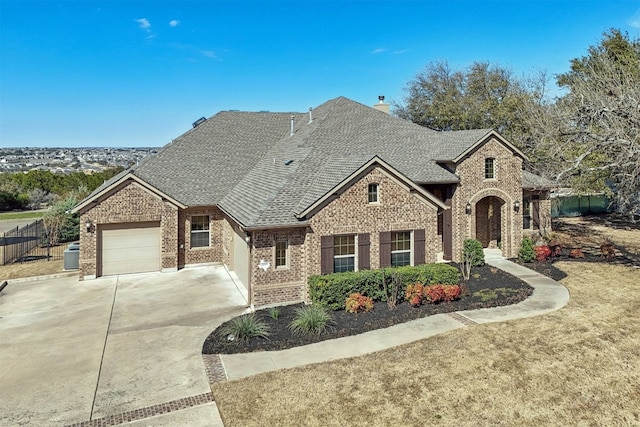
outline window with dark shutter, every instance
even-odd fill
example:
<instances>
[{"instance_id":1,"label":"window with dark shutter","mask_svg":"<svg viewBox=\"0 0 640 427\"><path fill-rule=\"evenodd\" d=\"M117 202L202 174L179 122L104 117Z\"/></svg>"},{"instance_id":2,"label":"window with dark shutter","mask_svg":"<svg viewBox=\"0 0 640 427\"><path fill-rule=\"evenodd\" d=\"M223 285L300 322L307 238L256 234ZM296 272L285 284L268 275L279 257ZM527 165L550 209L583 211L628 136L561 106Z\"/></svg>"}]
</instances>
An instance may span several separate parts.
<instances>
[{"instance_id":1,"label":"window with dark shutter","mask_svg":"<svg viewBox=\"0 0 640 427\"><path fill-rule=\"evenodd\" d=\"M391 232L380 232L379 236L380 240L380 267L382 268L391 266Z\"/></svg>"},{"instance_id":2,"label":"window with dark shutter","mask_svg":"<svg viewBox=\"0 0 640 427\"><path fill-rule=\"evenodd\" d=\"M367 232L366 234L358 234L357 238L358 244L358 269L361 270L366 269L370 269L370 236Z\"/></svg>"}]
</instances>

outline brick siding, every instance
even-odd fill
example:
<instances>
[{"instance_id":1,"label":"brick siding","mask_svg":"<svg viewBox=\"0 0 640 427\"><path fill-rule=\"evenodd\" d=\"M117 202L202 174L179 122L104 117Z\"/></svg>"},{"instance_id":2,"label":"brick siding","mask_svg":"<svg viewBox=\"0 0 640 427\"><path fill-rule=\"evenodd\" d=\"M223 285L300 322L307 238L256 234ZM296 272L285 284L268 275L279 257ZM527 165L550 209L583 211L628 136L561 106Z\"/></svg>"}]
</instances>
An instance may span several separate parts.
<instances>
[{"instance_id":1,"label":"brick siding","mask_svg":"<svg viewBox=\"0 0 640 427\"><path fill-rule=\"evenodd\" d=\"M452 200L453 218L453 261L459 261L464 240L484 235L484 231L489 226L488 219L477 215L478 209L486 213L489 205L493 205L493 218L499 217L500 221L501 246L504 256L511 257L517 255L522 236L522 217L520 212L514 212L513 206L516 201L522 206L522 159L494 138L492 138L461 162L457 164L455 172L461 178ZM485 158L495 158L495 179L485 179ZM471 215L467 215L465 211L467 203L471 203L472 209ZM484 199L490 197L500 199Z\"/></svg>"},{"instance_id":2,"label":"brick siding","mask_svg":"<svg viewBox=\"0 0 640 427\"><path fill-rule=\"evenodd\" d=\"M180 258L182 261L180 268L185 265L215 262L223 262L223 237L222 228L225 221L221 212L217 207L206 207L190 208L180 211L179 216L180 229L179 238ZM191 248L191 217L202 215L208 215L210 220L209 224L210 240L210 247L203 247Z\"/></svg>"},{"instance_id":3,"label":"brick siding","mask_svg":"<svg viewBox=\"0 0 640 427\"><path fill-rule=\"evenodd\" d=\"M80 224L90 222L94 225L90 232L81 226L80 239L80 279L87 277L94 277L99 274L98 267L99 256L97 239L99 234L100 226L106 224L119 224L154 221L160 223L162 244L161 253L161 269L178 268L178 208L162 199L135 182L127 181L100 198L96 204L81 213Z\"/></svg>"}]
</instances>

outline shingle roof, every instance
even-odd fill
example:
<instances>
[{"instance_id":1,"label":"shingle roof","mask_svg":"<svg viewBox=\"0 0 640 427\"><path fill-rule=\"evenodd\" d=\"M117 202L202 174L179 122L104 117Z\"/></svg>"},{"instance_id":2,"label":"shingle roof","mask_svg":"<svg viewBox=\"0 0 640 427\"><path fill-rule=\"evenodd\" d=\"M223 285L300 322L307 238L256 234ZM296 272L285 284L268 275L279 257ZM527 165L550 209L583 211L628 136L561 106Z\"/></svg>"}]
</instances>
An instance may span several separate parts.
<instances>
[{"instance_id":1,"label":"shingle roof","mask_svg":"<svg viewBox=\"0 0 640 427\"><path fill-rule=\"evenodd\" d=\"M418 183L437 182L458 182L458 177L436 163L432 159L452 159L478 141L487 131L450 132L446 134L428 129L397 118L345 98L337 98L322 105L313 111L314 120L309 124L306 115L296 115L295 132L293 136L288 135L273 143L272 147L219 203L220 207L245 226L262 226L296 223L295 215L309 206L375 156L379 156L410 179ZM449 144L455 145L455 149L441 147Z\"/></svg>"},{"instance_id":2,"label":"shingle roof","mask_svg":"<svg viewBox=\"0 0 640 427\"><path fill-rule=\"evenodd\" d=\"M134 169L135 174L155 187L187 205L214 205L229 192L258 161L264 158L265 153L272 148L274 142L288 134L291 113L266 113L220 112L195 128L185 133Z\"/></svg>"},{"instance_id":3,"label":"shingle roof","mask_svg":"<svg viewBox=\"0 0 640 427\"><path fill-rule=\"evenodd\" d=\"M307 113L278 113L220 112L178 138L133 170L134 174L181 203L190 206L217 204L244 226L296 224L295 214L305 209L373 158L377 156L409 179L417 183L450 183L459 181L457 177L435 161L451 161L470 148L491 131L485 130L446 132L435 131L395 117L340 96L313 109L313 121L309 122ZM290 136L290 123L292 114L295 118L295 132Z\"/></svg>"},{"instance_id":4,"label":"shingle roof","mask_svg":"<svg viewBox=\"0 0 640 427\"><path fill-rule=\"evenodd\" d=\"M523 170L522 187L528 189L547 189L557 186L554 182L548 179L532 173L525 170Z\"/></svg>"}]
</instances>

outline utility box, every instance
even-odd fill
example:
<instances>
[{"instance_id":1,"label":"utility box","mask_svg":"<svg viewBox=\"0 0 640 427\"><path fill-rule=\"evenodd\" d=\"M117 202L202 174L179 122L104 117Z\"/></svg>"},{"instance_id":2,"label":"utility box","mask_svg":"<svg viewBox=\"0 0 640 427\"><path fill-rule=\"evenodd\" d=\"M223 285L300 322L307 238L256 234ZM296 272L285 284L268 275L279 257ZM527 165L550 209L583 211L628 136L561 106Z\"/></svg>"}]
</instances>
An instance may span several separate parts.
<instances>
[{"instance_id":1,"label":"utility box","mask_svg":"<svg viewBox=\"0 0 640 427\"><path fill-rule=\"evenodd\" d=\"M73 270L79 270L79 251L80 247L78 242L69 244L67 248L64 252L64 271Z\"/></svg>"}]
</instances>

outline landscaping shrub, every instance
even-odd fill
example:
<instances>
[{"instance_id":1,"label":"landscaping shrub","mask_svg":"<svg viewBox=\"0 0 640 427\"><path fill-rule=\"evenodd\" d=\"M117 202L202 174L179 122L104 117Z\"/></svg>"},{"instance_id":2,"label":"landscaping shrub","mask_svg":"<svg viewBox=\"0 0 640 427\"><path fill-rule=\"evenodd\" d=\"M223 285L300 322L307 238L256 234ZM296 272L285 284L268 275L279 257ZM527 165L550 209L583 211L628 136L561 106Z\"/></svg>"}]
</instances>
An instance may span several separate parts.
<instances>
[{"instance_id":1,"label":"landscaping shrub","mask_svg":"<svg viewBox=\"0 0 640 427\"><path fill-rule=\"evenodd\" d=\"M550 248L546 245L541 245L543 246L538 246L534 247L536 260L540 262L545 262L550 257L551 253L552 253Z\"/></svg>"},{"instance_id":2,"label":"landscaping shrub","mask_svg":"<svg viewBox=\"0 0 640 427\"><path fill-rule=\"evenodd\" d=\"M374 307L374 303L372 299L363 295L359 293L353 293L346 299L345 306L346 311L352 313L367 312L371 311Z\"/></svg>"},{"instance_id":3,"label":"landscaping shrub","mask_svg":"<svg viewBox=\"0 0 640 427\"><path fill-rule=\"evenodd\" d=\"M429 303L436 304L442 302L448 302L453 301L460 298L462 291L459 285L450 285L436 284L424 288L424 294L425 298Z\"/></svg>"},{"instance_id":4,"label":"landscaping shrub","mask_svg":"<svg viewBox=\"0 0 640 427\"><path fill-rule=\"evenodd\" d=\"M385 298L387 303L388 309L395 309L399 295L398 295L401 290L401 283L400 279L397 274L398 273L393 272L390 276L386 275L385 271L386 270L382 269L382 283L384 291Z\"/></svg>"},{"instance_id":5,"label":"landscaping shrub","mask_svg":"<svg viewBox=\"0 0 640 427\"><path fill-rule=\"evenodd\" d=\"M427 300L427 302L434 304L444 301L445 295L444 287L441 285L433 285L426 288L424 292Z\"/></svg>"},{"instance_id":6,"label":"landscaping shrub","mask_svg":"<svg viewBox=\"0 0 640 427\"><path fill-rule=\"evenodd\" d=\"M548 242L548 246L551 252L551 256L553 257L557 257L562 256L562 244L558 241L554 239L553 239Z\"/></svg>"},{"instance_id":7,"label":"landscaping shrub","mask_svg":"<svg viewBox=\"0 0 640 427\"><path fill-rule=\"evenodd\" d=\"M612 242L605 240L600 246L601 253L603 257L609 259L607 258L615 257L615 248Z\"/></svg>"},{"instance_id":8,"label":"landscaping shrub","mask_svg":"<svg viewBox=\"0 0 640 427\"><path fill-rule=\"evenodd\" d=\"M460 286L458 285L443 285L444 287L445 298L444 298L446 302L449 302L454 301L460 298L462 292Z\"/></svg>"},{"instance_id":9,"label":"landscaping shrub","mask_svg":"<svg viewBox=\"0 0 640 427\"><path fill-rule=\"evenodd\" d=\"M484 252L482 245L478 240L474 239L465 239L463 247L463 259L467 260L467 259L471 262L471 266L481 266L485 264Z\"/></svg>"},{"instance_id":10,"label":"landscaping shrub","mask_svg":"<svg viewBox=\"0 0 640 427\"><path fill-rule=\"evenodd\" d=\"M254 337L267 338L269 335L269 326L265 323L259 320L253 312L252 314L246 314L233 319L220 331L224 336L228 336L230 340L236 339L241 340L247 340Z\"/></svg>"},{"instance_id":11,"label":"landscaping shrub","mask_svg":"<svg viewBox=\"0 0 640 427\"><path fill-rule=\"evenodd\" d=\"M534 250L534 244L531 238L526 237L522 239L521 246L519 252L518 258L524 262L528 263L534 261L536 254Z\"/></svg>"},{"instance_id":12,"label":"landscaping shrub","mask_svg":"<svg viewBox=\"0 0 640 427\"><path fill-rule=\"evenodd\" d=\"M397 286L396 298L402 298L407 284L422 283L426 285L434 283L457 284L460 279L460 272L454 267L447 264L425 264L417 266L406 266L394 268L384 268L384 276L382 270L365 270L357 272L334 273L325 275L318 275L310 276L308 280L310 298L314 304L321 305L331 310L340 310L344 308L345 301L352 293L359 293L368 297L375 301L389 301L387 294L392 290L384 284L382 280L399 280L401 286Z\"/></svg>"},{"instance_id":13,"label":"landscaping shrub","mask_svg":"<svg viewBox=\"0 0 640 427\"><path fill-rule=\"evenodd\" d=\"M458 269L450 265L442 263L436 264L425 264L417 266L405 266L387 270L395 270L398 274L403 285L405 286L412 283L423 283L425 286L436 283L451 284L457 284L460 280L460 273Z\"/></svg>"},{"instance_id":14,"label":"landscaping shrub","mask_svg":"<svg viewBox=\"0 0 640 427\"><path fill-rule=\"evenodd\" d=\"M578 248L571 250L569 256L572 258L585 258L585 256L582 250Z\"/></svg>"},{"instance_id":15,"label":"landscaping shrub","mask_svg":"<svg viewBox=\"0 0 640 427\"><path fill-rule=\"evenodd\" d=\"M296 309L296 315L289 325L289 327L293 333L302 334L320 334L335 324L332 314L323 307L319 305L311 305Z\"/></svg>"},{"instance_id":16,"label":"landscaping shrub","mask_svg":"<svg viewBox=\"0 0 640 427\"><path fill-rule=\"evenodd\" d=\"M405 298L412 306L416 307L422 304L422 301L425 289L423 284L419 283L410 284L406 287L405 294Z\"/></svg>"},{"instance_id":17,"label":"landscaping shrub","mask_svg":"<svg viewBox=\"0 0 640 427\"><path fill-rule=\"evenodd\" d=\"M376 301L386 300L382 283L382 272L378 270L365 270L357 272L349 272L310 276L308 280L309 292L312 302L335 311L344 308L345 301L348 296L354 293L359 293L369 297Z\"/></svg>"}]
</instances>

